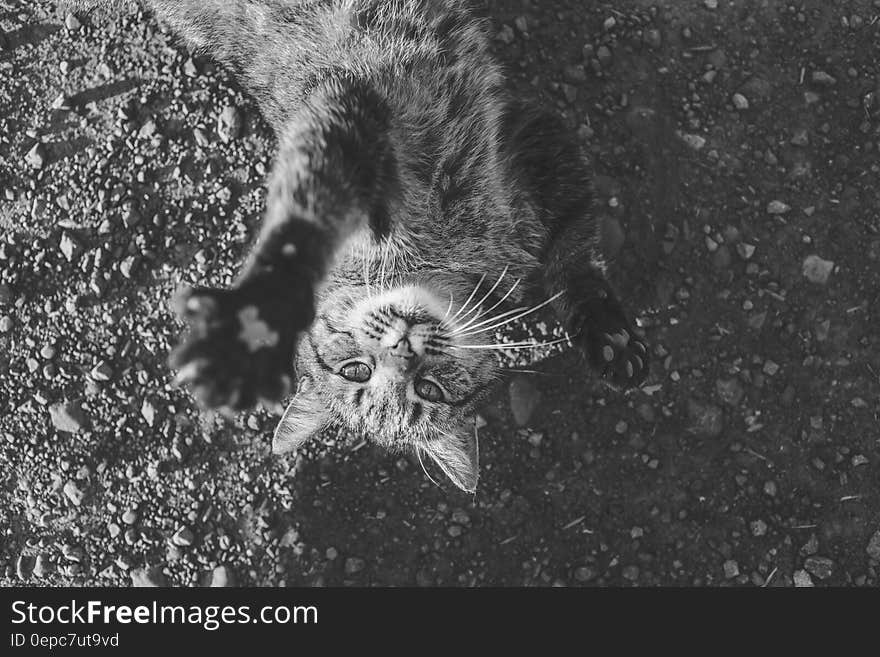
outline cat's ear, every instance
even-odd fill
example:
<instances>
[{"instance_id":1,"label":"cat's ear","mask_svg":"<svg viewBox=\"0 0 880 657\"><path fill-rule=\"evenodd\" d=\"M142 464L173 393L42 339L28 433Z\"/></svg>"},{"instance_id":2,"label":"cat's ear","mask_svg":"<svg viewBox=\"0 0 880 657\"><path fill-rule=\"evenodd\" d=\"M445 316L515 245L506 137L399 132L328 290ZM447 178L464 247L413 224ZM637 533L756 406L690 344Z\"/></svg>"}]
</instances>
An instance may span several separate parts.
<instances>
[{"instance_id":1,"label":"cat's ear","mask_svg":"<svg viewBox=\"0 0 880 657\"><path fill-rule=\"evenodd\" d=\"M276 428L273 438L272 447L273 453L278 455L289 452L299 447L328 424L329 418L329 410L319 397L314 388L305 378L300 384L298 391L289 404Z\"/></svg>"},{"instance_id":2,"label":"cat's ear","mask_svg":"<svg viewBox=\"0 0 880 657\"><path fill-rule=\"evenodd\" d=\"M468 423L455 434L444 434L422 444L419 448L425 454L431 457L456 486L465 491L471 493L476 491L479 475L479 464L478 443L474 426Z\"/></svg>"}]
</instances>

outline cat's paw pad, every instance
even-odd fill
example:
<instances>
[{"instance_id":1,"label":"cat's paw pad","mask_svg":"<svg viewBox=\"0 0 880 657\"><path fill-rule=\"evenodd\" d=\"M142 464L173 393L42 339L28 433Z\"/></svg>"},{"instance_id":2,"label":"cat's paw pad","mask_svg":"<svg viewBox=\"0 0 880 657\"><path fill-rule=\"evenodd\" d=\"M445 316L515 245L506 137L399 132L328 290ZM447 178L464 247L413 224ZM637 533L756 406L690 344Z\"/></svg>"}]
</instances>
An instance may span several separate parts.
<instances>
[{"instance_id":1,"label":"cat's paw pad","mask_svg":"<svg viewBox=\"0 0 880 657\"><path fill-rule=\"evenodd\" d=\"M298 324L278 299L268 299L252 294L246 289L221 290L205 289L189 289L180 294L176 304L178 313L189 323L190 332L169 358L170 366L177 371L175 382L179 385L188 385L194 397L205 407L239 409L249 407L262 400L271 402L279 400L289 392L293 365L293 351Z\"/></svg>"},{"instance_id":2,"label":"cat's paw pad","mask_svg":"<svg viewBox=\"0 0 880 657\"><path fill-rule=\"evenodd\" d=\"M614 386L620 388L638 387L647 377L649 370L649 360L647 344L629 328L620 328L612 332L593 330L588 332L586 339L587 354L593 367L598 371L603 379Z\"/></svg>"}]
</instances>

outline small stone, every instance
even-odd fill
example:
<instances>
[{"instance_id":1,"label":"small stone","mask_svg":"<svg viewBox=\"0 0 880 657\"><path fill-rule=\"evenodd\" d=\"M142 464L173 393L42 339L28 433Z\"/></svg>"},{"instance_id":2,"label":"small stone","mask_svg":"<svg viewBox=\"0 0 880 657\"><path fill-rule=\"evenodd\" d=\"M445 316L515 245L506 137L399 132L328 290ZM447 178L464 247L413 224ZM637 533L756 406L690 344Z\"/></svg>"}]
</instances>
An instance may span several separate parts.
<instances>
[{"instance_id":1,"label":"small stone","mask_svg":"<svg viewBox=\"0 0 880 657\"><path fill-rule=\"evenodd\" d=\"M804 587L813 587L814 584L809 574L806 570L799 570L794 572L793 576L794 586L799 588Z\"/></svg>"},{"instance_id":2,"label":"small stone","mask_svg":"<svg viewBox=\"0 0 880 657\"><path fill-rule=\"evenodd\" d=\"M123 513L122 518L123 523L127 525L134 525L138 518L138 515L136 511L131 508Z\"/></svg>"},{"instance_id":3,"label":"small stone","mask_svg":"<svg viewBox=\"0 0 880 657\"><path fill-rule=\"evenodd\" d=\"M78 433L86 428L87 423L87 419L79 405L73 402L60 402L49 406L50 419L56 430L69 433Z\"/></svg>"},{"instance_id":4,"label":"small stone","mask_svg":"<svg viewBox=\"0 0 880 657\"><path fill-rule=\"evenodd\" d=\"M596 54L597 58L601 64L606 65L611 62L613 56L611 50L607 46L603 45L597 49Z\"/></svg>"},{"instance_id":5,"label":"small stone","mask_svg":"<svg viewBox=\"0 0 880 657\"><path fill-rule=\"evenodd\" d=\"M502 27L497 36L499 40L508 45L512 43L515 39L515 33L513 29L510 25L505 24Z\"/></svg>"},{"instance_id":6,"label":"small stone","mask_svg":"<svg viewBox=\"0 0 880 657\"><path fill-rule=\"evenodd\" d=\"M70 502L75 506L80 506L84 498L84 494L73 480L68 480L63 487L63 492Z\"/></svg>"},{"instance_id":7,"label":"small stone","mask_svg":"<svg viewBox=\"0 0 880 657\"><path fill-rule=\"evenodd\" d=\"M810 556L805 561L804 568L812 575L820 579L826 579L832 575L834 566L834 562L830 559L826 557Z\"/></svg>"},{"instance_id":8,"label":"small stone","mask_svg":"<svg viewBox=\"0 0 880 657\"><path fill-rule=\"evenodd\" d=\"M33 572L34 576L38 578L42 578L50 574L54 570L47 554L41 554L37 556Z\"/></svg>"},{"instance_id":9,"label":"small stone","mask_svg":"<svg viewBox=\"0 0 880 657\"><path fill-rule=\"evenodd\" d=\"M780 368L778 364L771 360L766 360L761 371L770 376L775 376L778 372Z\"/></svg>"},{"instance_id":10,"label":"small stone","mask_svg":"<svg viewBox=\"0 0 880 657\"><path fill-rule=\"evenodd\" d=\"M643 38L644 42L650 47L654 49L659 49L662 45L662 36L660 30L652 28L646 31Z\"/></svg>"},{"instance_id":11,"label":"small stone","mask_svg":"<svg viewBox=\"0 0 880 657\"><path fill-rule=\"evenodd\" d=\"M193 532L187 527L183 525L172 537L172 542L179 547L187 547L192 545L195 539Z\"/></svg>"},{"instance_id":12,"label":"small stone","mask_svg":"<svg viewBox=\"0 0 880 657\"><path fill-rule=\"evenodd\" d=\"M348 575L352 575L356 574L360 572L365 568L365 562L362 558L351 557L346 559L344 567L345 573Z\"/></svg>"},{"instance_id":13,"label":"small stone","mask_svg":"<svg viewBox=\"0 0 880 657\"><path fill-rule=\"evenodd\" d=\"M217 132L223 142L227 143L235 139L239 136L242 125L242 121L240 113L236 107L232 106L226 106L222 111L218 117L217 124Z\"/></svg>"},{"instance_id":14,"label":"small stone","mask_svg":"<svg viewBox=\"0 0 880 657\"><path fill-rule=\"evenodd\" d=\"M698 151L705 147L706 139L700 135L684 133L681 137L684 142L692 149Z\"/></svg>"},{"instance_id":15,"label":"small stone","mask_svg":"<svg viewBox=\"0 0 880 657\"><path fill-rule=\"evenodd\" d=\"M742 400L745 393L743 387L737 379L718 379L716 382L716 390L722 402L731 406L738 406Z\"/></svg>"},{"instance_id":16,"label":"small stone","mask_svg":"<svg viewBox=\"0 0 880 657\"><path fill-rule=\"evenodd\" d=\"M518 426L523 427L527 425L539 403L541 398L541 392L525 377L520 376L514 378L509 385L509 400L511 411Z\"/></svg>"},{"instance_id":17,"label":"small stone","mask_svg":"<svg viewBox=\"0 0 880 657\"><path fill-rule=\"evenodd\" d=\"M749 260L754 254L756 247L753 245L740 242L742 243L737 244L736 249L741 258L745 260Z\"/></svg>"},{"instance_id":18,"label":"small stone","mask_svg":"<svg viewBox=\"0 0 880 657\"><path fill-rule=\"evenodd\" d=\"M78 241L69 234L65 232L62 236L59 245L60 249L68 262L72 262L82 249Z\"/></svg>"},{"instance_id":19,"label":"small stone","mask_svg":"<svg viewBox=\"0 0 880 657\"><path fill-rule=\"evenodd\" d=\"M622 572L622 576L629 581L633 582L637 581L640 573L639 567L635 565L630 565L623 568Z\"/></svg>"},{"instance_id":20,"label":"small stone","mask_svg":"<svg viewBox=\"0 0 880 657\"><path fill-rule=\"evenodd\" d=\"M825 260L816 254L813 254L806 257L803 263L803 275L811 282L815 284L823 285L827 284L834 267L834 261Z\"/></svg>"},{"instance_id":21,"label":"small stone","mask_svg":"<svg viewBox=\"0 0 880 657\"><path fill-rule=\"evenodd\" d=\"M30 577L34 567L34 562L33 558L24 554L20 554L16 561L16 574L19 579L26 580Z\"/></svg>"},{"instance_id":22,"label":"small stone","mask_svg":"<svg viewBox=\"0 0 880 657\"><path fill-rule=\"evenodd\" d=\"M769 202L766 209L767 213L775 215L779 215L787 213L791 210L791 207L787 204L779 200L774 200Z\"/></svg>"},{"instance_id":23,"label":"small stone","mask_svg":"<svg viewBox=\"0 0 880 657\"><path fill-rule=\"evenodd\" d=\"M796 146L803 147L809 145L810 139L808 129L802 128L795 131L790 140L791 144Z\"/></svg>"},{"instance_id":24,"label":"small stone","mask_svg":"<svg viewBox=\"0 0 880 657\"><path fill-rule=\"evenodd\" d=\"M739 93L735 93L732 97L732 101L736 109L742 111L749 109L749 102L747 98L743 95Z\"/></svg>"},{"instance_id":25,"label":"small stone","mask_svg":"<svg viewBox=\"0 0 880 657\"><path fill-rule=\"evenodd\" d=\"M596 578L597 574L594 568L587 566L582 566L575 569L574 576L577 581L584 583L589 582Z\"/></svg>"},{"instance_id":26,"label":"small stone","mask_svg":"<svg viewBox=\"0 0 880 657\"><path fill-rule=\"evenodd\" d=\"M813 72L811 77L813 82L820 85L827 86L831 86L837 83L837 79L825 71L819 70Z\"/></svg>"},{"instance_id":27,"label":"small stone","mask_svg":"<svg viewBox=\"0 0 880 657\"><path fill-rule=\"evenodd\" d=\"M194 60L192 57L189 57L184 64L183 69L184 74L189 77L197 77L199 73L198 69Z\"/></svg>"},{"instance_id":28,"label":"small stone","mask_svg":"<svg viewBox=\"0 0 880 657\"><path fill-rule=\"evenodd\" d=\"M38 141L28 152L25 157L27 164L31 167L38 170L44 166L46 158L46 153L44 145Z\"/></svg>"},{"instance_id":29,"label":"small stone","mask_svg":"<svg viewBox=\"0 0 880 657\"><path fill-rule=\"evenodd\" d=\"M116 538L121 534L121 529L119 525L112 522L107 525L108 532L111 538Z\"/></svg>"},{"instance_id":30,"label":"small stone","mask_svg":"<svg viewBox=\"0 0 880 657\"><path fill-rule=\"evenodd\" d=\"M737 561L733 560L726 560L723 565L724 574L726 579L732 579L739 576L740 573L739 568Z\"/></svg>"},{"instance_id":31,"label":"small stone","mask_svg":"<svg viewBox=\"0 0 880 657\"><path fill-rule=\"evenodd\" d=\"M92 379L96 381L108 381L112 374L112 369L109 364L104 361L101 361L93 367L89 374Z\"/></svg>"},{"instance_id":32,"label":"small stone","mask_svg":"<svg viewBox=\"0 0 880 657\"><path fill-rule=\"evenodd\" d=\"M766 535L768 528L767 524L763 520L760 519L750 522L750 529L753 536L758 537Z\"/></svg>"},{"instance_id":33,"label":"small stone","mask_svg":"<svg viewBox=\"0 0 880 657\"><path fill-rule=\"evenodd\" d=\"M700 402L695 399L688 399L688 414L691 421L689 431L694 434L712 437L720 435L723 429L723 411L718 407L712 404L705 404Z\"/></svg>"},{"instance_id":34,"label":"small stone","mask_svg":"<svg viewBox=\"0 0 880 657\"><path fill-rule=\"evenodd\" d=\"M866 551L870 558L874 559L876 561L880 561L880 530L878 530L872 536L866 548Z\"/></svg>"},{"instance_id":35,"label":"small stone","mask_svg":"<svg viewBox=\"0 0 880 657\"><path fill-rule=\"evenodd\" d=\"M718 5L718 0L704 0L704 5L707 9L712 10L713 10L717 9Z\"/></svg>"},{"instance_id":36,"label":"small stone","mask_svg":"<svg viewBox=\"0 0 880 657\"><path fill-rule=\"evenodd\" d=\"M131 571L130 575L133 587L161 587L165 586L165 578L158 566L157 568L138 568Z\"/></svg>"},{"instance_id":37,"label":"small stone","mask_svg":"<svg viewBox=\"0 0 880 657\"><path fill-rule=\"evenodd\" d=\"M156 412L155 408L152 404L149 399L144 399L142 403L141 414L148 426L153 427L155 422L155 418Z\"/></svg>"},{"instance_id":38,"label":"small stone","mask_svg":"<svg viewBox=\"0 0 880 657\"><path fill-rule=\"evenodd\" d=\"M232 572L224 565L219 565L213 569L209 586L212 587L229 587L234 586L234 578Z\"/></svg>"},{"instance_id":39,"label":"small stone","mask_svg":"<svg viewBox=\"0 0 880 657\"><path fill-rule=\"evenodd\" d=\"M72 13L68 12L65 17L65 25L68 30L72 32L80 29L82 24L76 16Z\"/></svg>"}]
</instances>

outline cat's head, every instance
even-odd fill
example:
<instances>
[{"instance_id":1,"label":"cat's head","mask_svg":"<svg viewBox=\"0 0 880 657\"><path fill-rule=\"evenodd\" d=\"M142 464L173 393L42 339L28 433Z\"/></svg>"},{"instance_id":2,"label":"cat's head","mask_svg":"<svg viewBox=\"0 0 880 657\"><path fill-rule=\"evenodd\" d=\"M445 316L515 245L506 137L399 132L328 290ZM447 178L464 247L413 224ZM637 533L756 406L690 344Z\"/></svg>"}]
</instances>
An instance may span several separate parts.
<instances>
[{"instance_id":1,"label":"cat's head","mask_svg":"<svg viewBox=\"0 0 880 657\"><path fill-rule=\"evenodd\" d=\"M317 317L309 333L301 339L297 357L298 390L277 427L272 450L280 454L291 450L331 423L337 423L392 450L415 450L418 456L432 459L457 486L471 493L476 487L479 472L476 439L472 418L477 404L497 375L497 366L490 349L481 348L492 334L481 329L487 317L478 317L480 309L453 305L452 299L423 283L371 292L342 287L328 295L319 306Z\"/></svg>"}]
</instances>

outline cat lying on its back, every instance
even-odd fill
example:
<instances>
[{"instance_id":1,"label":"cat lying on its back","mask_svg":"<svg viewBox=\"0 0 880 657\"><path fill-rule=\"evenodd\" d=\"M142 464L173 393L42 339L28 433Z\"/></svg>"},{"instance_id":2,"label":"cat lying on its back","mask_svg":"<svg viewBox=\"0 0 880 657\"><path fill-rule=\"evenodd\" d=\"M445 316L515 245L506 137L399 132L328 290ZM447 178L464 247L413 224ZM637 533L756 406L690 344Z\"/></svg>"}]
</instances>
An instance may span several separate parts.
<instances>
[{"instance_id":1,"label":"cat lying on its back","mask_svg":"<svg viewBox=\"0 0 880 657\"><path fill-rule=\"evenodd\" d=\"M179 377L206 406L244 408L262 399L279 400L289 392L294 362L298 388L276 432L274 450L287 452L334 420L392 449L410 448L433 459L459 488L475 490L478 474L476 446L466 421L496 378L492 352L495 328L535 307L520 305L533 290L553 306L571 337L602 376L617 386L639 385L647 374L648 354L605 278L596 222L591 217L590 171L580 148L553 115L529 112L506 90L503 74L491 56L484 23L472 16L464 0L144 0L145 4L199 49L230 68L254 97L279 137L279 151L272 171L263 230L233 290L189 289L179 303L192 331L170 357ZM78 5L113 4L88 0Z\"/></svg>"}]
</instances>

